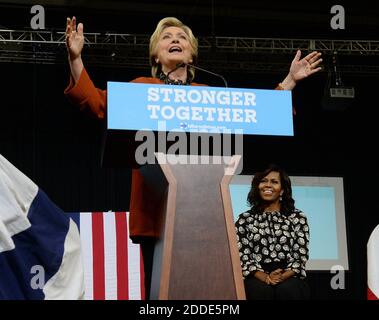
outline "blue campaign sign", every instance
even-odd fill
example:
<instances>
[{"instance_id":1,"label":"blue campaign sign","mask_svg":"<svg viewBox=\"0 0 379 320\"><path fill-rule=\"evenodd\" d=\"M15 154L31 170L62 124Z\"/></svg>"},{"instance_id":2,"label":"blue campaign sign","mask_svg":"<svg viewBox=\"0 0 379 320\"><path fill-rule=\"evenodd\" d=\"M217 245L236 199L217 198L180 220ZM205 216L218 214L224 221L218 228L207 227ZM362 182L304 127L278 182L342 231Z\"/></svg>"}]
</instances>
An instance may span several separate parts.
<instances>
[{"instance_id":1,"label":"blue campaign sign","mask_svg":"<svg viewBox=\"0 0 379 320\"><path fill-rule=\"evenodd\" d=\"M196 132L267 135L293 136L292 100L290 91L257 89L212 87L202 86L190 86L143 84L119 82L108 82L108 116L108 129Z\"/></svg>"}]
</instances>

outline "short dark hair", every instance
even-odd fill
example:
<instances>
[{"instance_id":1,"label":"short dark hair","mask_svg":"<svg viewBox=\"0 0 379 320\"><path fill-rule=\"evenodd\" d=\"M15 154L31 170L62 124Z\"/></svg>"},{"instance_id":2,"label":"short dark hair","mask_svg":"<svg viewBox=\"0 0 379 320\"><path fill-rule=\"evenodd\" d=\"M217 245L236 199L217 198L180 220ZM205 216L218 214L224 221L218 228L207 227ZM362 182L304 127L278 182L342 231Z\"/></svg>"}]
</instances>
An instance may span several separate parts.
<instances>
[{"instance_id":1,"label":"short dark hair","mask_svg":"<svg viewBox=\"0 0 379 320\"><path fill-rule=\"evenodd\" d=\"M247 201L250 206L254 212L262 212L264 208L264 203L259 193L258 186L262 179L267 176L271 172L278 172L280 176L280 180L283 191L281 205L281 212L287 215L291 214L295 209L295 202L292 196L292 190L290 178L286 172L276 164L270 164L267 168L262 171L255 174L252 180L251 187L247 197Z\"/></svg>"}]
</instances>

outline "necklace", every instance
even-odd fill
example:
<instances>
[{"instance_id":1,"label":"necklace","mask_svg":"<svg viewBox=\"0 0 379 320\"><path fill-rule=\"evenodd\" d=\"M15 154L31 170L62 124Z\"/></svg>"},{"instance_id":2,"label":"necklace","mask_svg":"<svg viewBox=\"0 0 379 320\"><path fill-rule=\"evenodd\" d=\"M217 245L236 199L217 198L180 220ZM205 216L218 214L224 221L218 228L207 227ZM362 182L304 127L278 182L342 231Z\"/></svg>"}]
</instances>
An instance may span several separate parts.
<instances>
[{"instance_id":1,"label":"necklace","mask_svg":"<svg viewBox=\"0 0 379 320\"><path fill-rule=\"evenodd\" d=\"M181 80L176 80L170 79L167 75L162 72L161 71L159 78L160 80L164 81L164 84L173 85L190 85L191 81L188 79L184 82Z\"/></svg>"}]
</instances>

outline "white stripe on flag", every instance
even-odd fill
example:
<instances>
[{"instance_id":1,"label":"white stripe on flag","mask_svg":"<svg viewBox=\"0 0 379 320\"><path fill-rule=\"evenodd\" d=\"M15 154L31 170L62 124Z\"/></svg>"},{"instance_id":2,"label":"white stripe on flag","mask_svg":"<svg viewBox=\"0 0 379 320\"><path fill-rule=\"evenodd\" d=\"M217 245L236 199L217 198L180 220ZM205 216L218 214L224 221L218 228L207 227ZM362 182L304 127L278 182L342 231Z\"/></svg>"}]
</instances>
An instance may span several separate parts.
<instances>
[{"instance_id":1,"label":"white stripe on flag","mask_svg":"<svg viewBox=\"0 0 379 320\"><path fill-rule=\"evenodd\" d=\"M141 300L141 286L140 263L141 265L140 256L140 248L139 244L133 244L129 236L129 231L127 230L128 240L128 272L129 294L129 300ZM128 230L129 220L129 213L127 213L127 228Z\"/></svg>"},{"instance_id":2,"label":"white stripe on flag","mask_svg":"<svg viewBox=\"0 0 379 320\"><path fill-rule=\"evenodd\" d=\"M105 264L104 268L105 278L105 300L117 300L117 263L116 240L115 213L114 212L103 212L104 230L104 250Z\"/></svg>"},{"instance_id":3,"label":"white stripe on flag","mask_svg":"<svg viewBox=\"0 0 379 320\"><path fill-rule=\"evenodd\" d=\"M84 268L85 294L85 300L93 300L93 256L92 233L92 212L84 212L80 214L80 233L82 248L82 253Z\"/></svg>"},{"instance_id":4,"label":"white stripe on flag","mask_svg":"<svg viewBox=\"0 0 379 320\"><path fill-rule=\"evenodd\" d=\"M367 246L367 260L368 258L367 264L368 286L372 293L379 299L379 224L371 234Z\"/></svg>"}]
</instances>

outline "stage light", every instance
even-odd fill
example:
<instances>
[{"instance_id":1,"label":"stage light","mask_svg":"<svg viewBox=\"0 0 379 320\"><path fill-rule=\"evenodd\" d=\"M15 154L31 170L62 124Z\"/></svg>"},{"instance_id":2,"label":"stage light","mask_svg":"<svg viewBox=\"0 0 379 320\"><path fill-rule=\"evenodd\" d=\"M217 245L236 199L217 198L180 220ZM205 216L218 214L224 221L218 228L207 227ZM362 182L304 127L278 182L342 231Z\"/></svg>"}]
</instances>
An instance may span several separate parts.
<instances>
[{"instance_id":1,"label":"stage light","mask_svg":"<svg viewBox=\"0 0 379 320\"><path fill-rule=\"evenodd\" d=\"M355 96L355 88L350 86L345 86L343 83L340 71L339 64L337 56L337 52L335 50L332 57L332 67L328 74L328 79L325 88L324 95L322 101L322 105L323 109L328 110L332 110L343 111L349 108L353 104Z\"/></svg>"}]
</instances>

